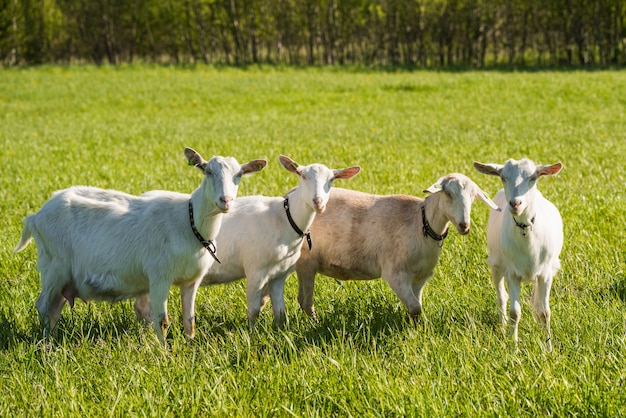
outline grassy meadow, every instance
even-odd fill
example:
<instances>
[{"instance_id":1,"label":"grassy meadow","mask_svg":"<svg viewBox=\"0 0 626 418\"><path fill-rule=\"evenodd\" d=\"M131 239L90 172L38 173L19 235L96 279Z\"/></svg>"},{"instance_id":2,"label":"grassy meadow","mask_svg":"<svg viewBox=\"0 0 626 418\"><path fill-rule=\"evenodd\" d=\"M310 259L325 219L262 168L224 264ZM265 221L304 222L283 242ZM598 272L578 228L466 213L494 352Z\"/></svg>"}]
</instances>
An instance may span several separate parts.
<instances>
[{"instance_id":1,"label":"grassy meadow","mask_svg":"<svg viewBox=\"0 0 626 418\"><path fill-rule=\"evenodd\" d=\"M481 72L383 72L348 69L217 68L135 67L88 67L49 67L0 71L0 343L0 416L381 416L626 416L626 233L626 71ZM541 326L533 320L529 303L530 286L523 287L519 345L512 346L499 327L485 241L488 208L477 201L472 211L472 231L465 237L452 230L446 240L438 266L424 293L424 319L416 324L408 320L405 308L383 280L344 283L318 276L315 298L318 322L311 321L298 309L296 275L288 279L285 292L290 325L284 331L273 330L271 309L262 311L256 336L247 329L244 282L200 289L196 305L197 337L189 342L183 334L179 291L170 290L170 350L161 349L152 330L136 324L131 300L116 304L77 302L75 309L64 308L56 343L48 348L42 338L34 304L40 288L35 244L15 256L11 251L20 238L23 217L38 210L55 190L82 184L139 194L157 188L189 193L198 186L202 176L185 163L183 147L191 146L204 155L233 155L241 162L267 157L268 168L243 180L238 195L282 195L298 181L278 164L278 156L285 153L301 163L321 162L336 169L359 163L363 170L356 178L335 185L380 194L401 193L424 196L422 191L443 175L454 171L466 174L492 196L500 187L499 180L474 171L472 161L498 162L526 156L540 163L564 162L561 174L539 180L539 188L562 212L566 240L551 296L554 352L543 351Z\"/></svg>"}]
</instances>

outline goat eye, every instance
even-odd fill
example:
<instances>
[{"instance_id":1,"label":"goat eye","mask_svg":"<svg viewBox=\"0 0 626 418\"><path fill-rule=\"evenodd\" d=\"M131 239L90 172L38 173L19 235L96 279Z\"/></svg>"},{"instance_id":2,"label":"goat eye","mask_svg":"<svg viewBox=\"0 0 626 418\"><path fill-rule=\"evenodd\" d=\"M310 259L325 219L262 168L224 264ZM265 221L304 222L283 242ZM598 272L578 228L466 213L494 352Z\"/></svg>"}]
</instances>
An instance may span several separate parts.
<instances>
[{"instance_id":1,"label":"goat eye","mask_svg":"<svg viewBox=\"0 0 626 418\"><path fill-rule=\"evenodd\" d=\"M207 169L205 169L205 174L208 175L213 175L213 172L211 170Z\"/></svg>"}]
</instances>

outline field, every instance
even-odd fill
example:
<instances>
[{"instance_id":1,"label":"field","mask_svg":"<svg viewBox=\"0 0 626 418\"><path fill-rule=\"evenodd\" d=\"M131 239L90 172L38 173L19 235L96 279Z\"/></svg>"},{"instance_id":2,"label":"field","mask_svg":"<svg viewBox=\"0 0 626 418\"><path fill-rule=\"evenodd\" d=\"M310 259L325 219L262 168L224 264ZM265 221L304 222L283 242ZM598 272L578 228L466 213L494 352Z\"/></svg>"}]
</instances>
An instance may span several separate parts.
<instances>
[{"instance_id":1,"label":"field","mask_svg":"<svg viewBox=\"0 0 626 418\"><path fill-rule=\"evenodd\" d=\"M136 66L119 68L55 67L0 71L0 231L0 416L381 416L617 416L626 414L626 233L626 71L483 72L380 72L354 69L192 68ZM424 196L422 190L446 173L464 172L493 197L500 186L498 179L475 172L472 161L495 162L526 156L540 163L564 162L561 174L539 180L539 189L562 211L566 240L551 297L554 352L543 351L541 327L532 318L529 302L530 286L523 287L519 345L512 345L498 325L494 291L486 261L485 229L489 210L479 202L474 203L472 231L465 237L452 230L445 242L439 264L424 293L425 316L417 325L408 320L405 308L382 280L342 283L318 276L315 299L319 320L311 321L299 310L295 275L287 281L286 294L289 322L286 331L273 330L271 309L263 310L256 335L247 329L244 282L200 289L197 302L197 337L189 342L183 333L178 289L170 290L170 350L161 349L152 331L135 322L132 300L117 304L78 302L73 310L64 308L57 341L50 347L43 341L34 304L40 288L35 244L14 256L24 216L37 211L55 190L82 183L137 194L157 188L190 193L201 181L199 173L186 165L183 146L191 146L204 155L233 155L241 162L260 157L270 160L266 171L243 179L238 195L281 195L296 184L296 178L280 167L277 155L285 153L301 163L321 162L336 169L359 163L362 173L338 186L382 194L401 193Z\"/></svg>"}]
</instances>

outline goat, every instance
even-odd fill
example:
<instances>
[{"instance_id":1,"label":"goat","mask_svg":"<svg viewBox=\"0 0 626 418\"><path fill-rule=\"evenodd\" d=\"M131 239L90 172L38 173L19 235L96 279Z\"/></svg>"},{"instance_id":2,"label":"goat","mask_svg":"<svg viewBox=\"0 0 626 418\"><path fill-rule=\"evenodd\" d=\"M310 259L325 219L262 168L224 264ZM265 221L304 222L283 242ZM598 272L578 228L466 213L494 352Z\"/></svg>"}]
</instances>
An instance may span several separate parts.
<instances>
[{"instance_id":1,"label":"goat","mask_svg":"<svg viewBox=\"0 0 626 418\"><path fill-rule=\"evenodd\" d=\"M283 167L300 178L299 184L284 197L249 196L236 199L230 212L225 215L217 239L220 244L219 257L223 263L211 265L201 284L208 285L228 283L246 277L247 314L250 328L254 329L256 321L261 309L261 296L263 288L268 287L276 326L281 328L287 320L283 293L286 279L294 271L304 239L315 248L320 237L314 236L312 241L308 231L315 216L323 213L328 205L330 190L334 180L351 178L360 172L360 167L356 166L339 170L332 170L321 164L315 164L300 166L288 157L280 155L279 160ZM148 313L141 307L146 307L148 294L138 299L135 307L138 316L144 316Z\"/></svg>"},{"instance_id":2,"label":"goat","mask_svg":"<svg viewBox=\"0 0 626 418\"><path fill-rule=\"evenodd\" d=\"M298 300L303 311L315 319L313 300L315 277L317 272L341 280L369 280L382 277L406 306L411 317L417 319L422 312L422 290L434 271L450 221L461 235L466 235L470 229L470 211L475 196L493 208L498 208L481 189L470 179L462 174L454 173L441 178L424 192L432 193L424 199L405 195L376 195L338 188L332 190L327 210L315 218L310 231L316 237L316 244L310 249L303 249L296 266L299 283Z\"/></svg>"},{"instance_id":3,"label":"goat","mask_svg":"<svg viewBox=\"0 0 626 418\"><path fill-rule=\"evenodd\" d=\"M509 334L516 343L518 339L518 325L521 315L521 309L519 301L521 282L533 282L531 302L535 316L541 322L546 338L547 351L552 351L550 324L551 311L549 304L550 291L553 279L560 267L559 258L563 243L563 224L561 216L557 208L543 196L536 186L536 181L542 176L557 174L563 167L560 162L552 165L537 165L525 157L518 161L510 159L503 165L474 162L474 166L479 172L500 177L504 188L498 192L494 199L496 203L507 207L508 212L490 212L487 229L487 241L489 253L488 261L496 291L500 322L506 325L505 312L508 297L503 281L504 277L511 297L509 312Z\"/></svg>"},{"instance_id":4,"label":"goat","mask_svg":"<svg viewBox=\"0 0 626 418\"><path fill-rule=\"evenodd\" d=\"M153 325L160 342L165 346L165 334L169 325L167 310L167 299L170 286L180 286L183 305L188 308L184 312L184 332L191 337L195 335L194 303L197 290L202 278L215 258L215 238L220 227L223 214L232 209L242 175L262 170L267 162L263 160L254 160L241 166L233 157L214 157L207 162L192 148L185 148L184 153L190 165L197 167L204 175L201 185L189 195L167 191L153 191L140 196L133 196L119 191L77 186L55 192L37 213L26 217L21 239L13 251L22 251L34 237L38 252L38 268L42 276L42 289L36 303L45 337L54 330L66 300L73 308L75 299L115 302L150 292Z\"/></svg>"}]
</instances>

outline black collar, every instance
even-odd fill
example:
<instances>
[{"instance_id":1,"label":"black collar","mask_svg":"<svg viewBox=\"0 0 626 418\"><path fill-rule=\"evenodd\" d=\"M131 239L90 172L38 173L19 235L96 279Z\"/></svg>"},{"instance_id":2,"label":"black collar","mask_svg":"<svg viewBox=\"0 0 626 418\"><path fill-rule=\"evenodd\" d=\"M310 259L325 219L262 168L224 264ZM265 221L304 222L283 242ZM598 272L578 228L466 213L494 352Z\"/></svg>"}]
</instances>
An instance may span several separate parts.
<instances>
[{"instance_id":1,"label":"black collar","mask_svg":"<svg viewBox=\"0 0 626 418\"><path fill-rule=\"evenodd\" d=\"M437 241L441 241L440 248L443 244L442 240L443 241L446 237L448 233L447 227L442 235L437 234L431 227L428 222L426 218L425 210L425 206L426 205L422 204L421 209L423 225L423 232L424 236L428 235L433 239Z\"/></svg>"},{"instance_id":2,"label":"black collar","mask_svg":"<svg viewBox=\"0 0 626 418\"><path fill-rule=\"evenodd\" d=\"M312 244L310 234L310 232L304 233L296 224L292 217L289 209L289 205L288 198L285 198L283 204L289 222L291 226L297 234L301 237L302 237L306 236L308 245L309 247L309 251L312 247Z\"/></svg>"},{"instance_id":3,"label":"black collar","mask_svg":"<svg viewBox=\"0 0 626 418\"><path fill-rule=\"evenodd\" d=\"M517 221L513 215L512 216L514 221L517 227L519 227L522 231L522 236L526 236L527 234L527 228L530 228L530 231L532 231L534 222L535 222L535 216L531 219L529 224L521 223Z\"/></svg>"},{"instance_id":4,"label":"black collar","mask_svg":"<svg viewBox=\"0 0 626 418\"><path fill-rule=\"evenodd\" d=\"M205 240L197 229L194 222L193 209L192 203L190 199L189 204L189 216L191 227L193 232L196 237L200 242L208 251L215 260L219 263L221 263L217 257L215 253L216 253L216 247L214 242L210 240Z\"/></svg>"}]
</instances>

